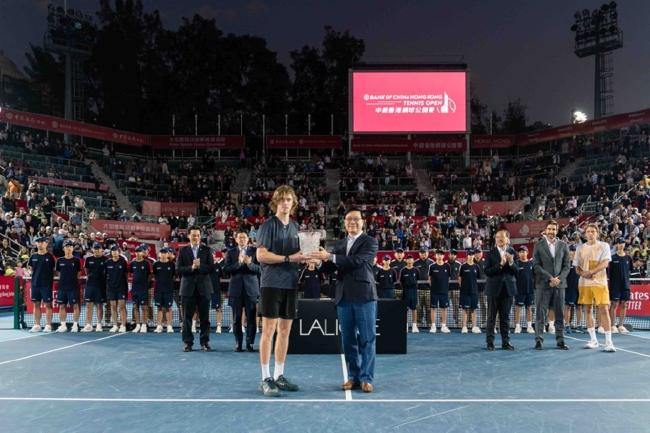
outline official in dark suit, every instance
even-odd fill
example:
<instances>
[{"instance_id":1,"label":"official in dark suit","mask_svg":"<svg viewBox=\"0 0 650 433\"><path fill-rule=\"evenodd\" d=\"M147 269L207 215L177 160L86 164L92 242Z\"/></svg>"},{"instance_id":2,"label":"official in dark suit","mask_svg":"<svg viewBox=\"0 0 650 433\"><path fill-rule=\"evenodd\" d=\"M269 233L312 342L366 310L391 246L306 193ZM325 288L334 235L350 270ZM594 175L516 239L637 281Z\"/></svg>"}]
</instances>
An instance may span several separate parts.
<instances>
[{"instance_id":1,"label":"official in dark suit","mask_svg":"<svg viewBox=\"0 0 650 433\"><path fill-rule=\"evenodd\" d=\"M516 282L517 266L514 261L515 251L509 245L509 231L502 229L496 232L496 246L488 254L485 260L485 267L484 271L486 276L485 290L487 297L487 309L486 334L487 350L494 351L495 328L496 316L498 312L500 319L500 330L502 341L502 349L507 350L515 350L509 341L509 316L512 305L512 300L516 293Z\"/></svg>"},{"instance_id":2,"label":"official in dark suit","mask_svg":"<svg viewBox=\"0 0 650 433\"><path fill-rule=\"evenodd\" d=\"M336 267L338 274L335 298L349 380L342 385L343 391L360 388L365 392L372 392L375 366L376 346L377 297L373 268L373 262L378 250L377 240L369 236L362 231L364 223L360 211L353 209L346 213L344 221L347 237L339 241L331 254L324 250L314 253L309 257L325 261L324 267Z\"/></svg>"},{"instance_id":3,"label":"official in dark suit","mask_svg":"<svg viewBox=\"0 0 650 433\"><path fill-rule=\"evenodd\" d=\"M188 230L189 234L190 244L180 249L176 265L177 273L181 276L180 293L184 312L182 336L184 344L184 351L188 352L192 350L194 337L191 331L192 319L196 310L198 309L200 324L200 342L202 351L212 351L209 342L209 332L210 328L209 311L211 296L213 289L210 277L214 267L213 255L209 247L200 244L201 232L198 227L194 226Z\"/></svg>"},{"instance_id":4,"label":"official in dark suit","mask_svg":"<svg viewBox=\"0 0 650 433\"><path fill-rule=\"evenodd\" d=\"M556 237L559 224L555 221L548 221L543 238L535 244L533 259L535 278L536 324L535 328L536 340L535 350L542 350L543 334L549 307L553 309L555 316L556 342L558 348L564 350L569 349L564 340L564 314L565 292L567 285L567 278L571 266L568 246Z\"/></svg>"},{"instance_id":5,"label":"official in dark suit","mask_svg":"<svg viewBox=\"0 0 650 433\"><path fill-rule=\"evenodd\" d=\"M228 290L229 296L229 304L233 311L233 332L236 341L235 352L242 352L242 342L243 338L242 327L242 313L245 309L247 318L246 335L246 351L255 352L253 346L256 333L256 305L260 295L259 276L261 272L260 267L256 260L256 249L248 246L248 234L240 230L235 237L237 246L226 253L224 269L230 274L230 281Z\"/></svg>"}]
</instances>

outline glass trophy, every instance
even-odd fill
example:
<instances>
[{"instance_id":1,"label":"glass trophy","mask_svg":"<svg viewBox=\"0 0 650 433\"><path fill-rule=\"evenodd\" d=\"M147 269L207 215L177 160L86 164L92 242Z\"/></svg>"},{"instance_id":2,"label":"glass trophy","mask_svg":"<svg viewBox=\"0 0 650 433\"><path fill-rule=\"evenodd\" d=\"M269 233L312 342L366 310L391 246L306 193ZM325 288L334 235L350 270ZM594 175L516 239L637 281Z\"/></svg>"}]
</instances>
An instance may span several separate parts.
<instances>
[{"instance_id":1,"label":"glass trophy","mask_svg":"<svg viewBox=\"0 0 650 433\"><path fill-rule=\"evenodd\" d=\"M300 248L301 253L304 255L319 251L321 236L321 231L300 231L298 234L299 238Z\"/></svg>"}]
</instances>

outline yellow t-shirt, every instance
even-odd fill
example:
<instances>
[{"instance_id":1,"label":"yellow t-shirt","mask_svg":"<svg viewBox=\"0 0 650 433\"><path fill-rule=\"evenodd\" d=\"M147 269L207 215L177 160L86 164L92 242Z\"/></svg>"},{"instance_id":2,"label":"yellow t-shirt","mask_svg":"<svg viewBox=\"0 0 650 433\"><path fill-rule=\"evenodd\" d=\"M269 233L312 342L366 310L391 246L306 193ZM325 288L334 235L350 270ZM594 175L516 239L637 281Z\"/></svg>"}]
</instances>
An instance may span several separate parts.
<instances>
[{"instance_id":1,"label":"yellow t-shirt","mask_svg":"<svg viewBox=\"0 0 650 433\"><path fill-rule=\"evenodd\" d=\"M589 270L593 269L602 261L611 261L611 253L610 246L606 243L598 240L595 244L591 245L584 243L578 247L574 258L573 265L579 267L584 270ZM597 273L591 278L580 277L579 282L579 286L603 286L607 287L607 274L605 269Z\"/></svg>"}]
</instances>

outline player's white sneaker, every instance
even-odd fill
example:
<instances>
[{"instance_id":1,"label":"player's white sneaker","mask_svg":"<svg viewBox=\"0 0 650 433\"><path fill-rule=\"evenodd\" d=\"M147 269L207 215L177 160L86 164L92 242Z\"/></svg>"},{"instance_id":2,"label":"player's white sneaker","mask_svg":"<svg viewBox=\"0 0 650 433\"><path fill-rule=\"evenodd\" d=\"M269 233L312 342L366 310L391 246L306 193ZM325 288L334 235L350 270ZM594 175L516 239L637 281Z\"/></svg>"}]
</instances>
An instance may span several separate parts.
<instances>
[{"instance_id":1,"label":"player's white sneaker","mask_svg":"<svg viewBox=\"0 0 650 433\"><path fill-rule=\"evenodd\" d=\"M549 324L548 329L548 333L551 334L555 334L556 330L555 325L554 327L554 323L553 325Z\"/></svg>"},{"instance_id":2,"label":"player's white sneaker","mask_svg":"<svg viewBox=\"0 0 650 433\"><path fill-rule=\"evenodd\" d=\"M599 346L598 342L596 341L589 341L584 347L588 349L597 349Z\"/></svg>"},{"instance_id":3,"label":"player's white sneaker","mask_svg":"<svg viewBox=\"0 0 650 433\"><path fill-rule=\"evenodd\" d=\"M463 334L467 334L468 332L468 328L466 327L462 327L461 332Z\"/></svg>"},{"instance_id":4,"label":"player's white sneaker","mask_svg":"<svg viewBox=\"0 0 650 433\"><path fill-rule=\"evenodd\" d=\"M96 327L95 328L95 332L103 332L103 325L102 327L101 323L97 323Z\"/></svg>"},{"instance_id":5,"label":"player's white sneaker","mask_svg":"<svg viewBox=\"0 0 650 433\"><path fill-rule=\"evenodd\" d=\"M168 333L174 333L173 327L170 325L168 325L166 331Z\"/></svg>"},{"instance_id":6,"label":"player's white sneaker","mask_svg":"<svg viewBox=\"0 0 650 433\"><path fill-rule=\"evenodd\" d=\"M215 333L217 334L221 334L222 332L221 325L219 325L221 324L217 325Z\"/></svg>"},{"instance_id":7,"label":"player's white sneaker","mask_svg":"<svg viewBox=\"0 0 650 433\"><path fill-rule=\"evenodd\" d=\"M529 323L527 327L527 331L525 331L529 334L534 334L535 332L535 330L533 328L532 323Z\"/></svg>"},{"instance_id":8,"label":"player's white sneaker","mask_svg":"<svg viewBox=\"0 0 650 433\"><path fill-rule=\"evenodd\" d=\"M441 328L441 332L444 333L449 333L451 332L447 326L445 325L444 324Z\"/></svg>"},{"instance_id":9,"label":"player's white sneaker","mask_svg":"<svg viewBox=\"0 0 650 433\"><path fill-rule=\"evenodd\" d=\"M140 333L147 333L148 329L147 328L147 324L141 324L140 331Z\"/></svg>"},{"instance_id":10,"label":"player's white sneaker","mask_svg":"<svg viewBox=\"0 0 650 433\"><path fill-rule=\"evenodd\" d=\"M60 324L56 331L58 333L64 333L68 331L67 326L66 324Z\"/></svg>"},{"instance_id":11,"label":"player's white sneaker","mask_svg":"<svg viewBox=\"0 0 650 433\"><path fill-rule=\"evenodd\" d=\"M162 325L159 325L155 328L154 332L157 333L161 333L163 332L163 328Z\"/></svg>"},{"instance_id":12,"label":"player's white sneaker","mask_svg":"<svg viewBox=\"0 0 650 433\"><path fill-rule=\"evenodd\" d=\"M618 331L622 334L628 334L630 333L625 326L621 325L618 327Z\"/></svg>"},{"instance_id":13,"label":"player's white sneaker","mask_svg":"<svg viewBox=\"0 0 650 433\"><path fill-rule=\"evenodd\" d=\"M52 332L52 328L51 325L45 325L43 332L48 333Z\"/></svg>"},{"instance_id":14,"label":"player's white sneaker","mask_svg":"<svg viewBox=\"0 0 650 433\"><path fill-rule=\"evenodd\" d=\"M419 330L416 324L413 324L412 327L412 333L419 333Z\"/></svg>"},{"instance_id":15,"label":"player's white sneaker","mask_svg":"<svg viewBox=\"0 0 650 433\"><path fill-rule=\"evenodd\" d=\"M612 334L619 333L619 332L618 328L614 325L612 325L611 328L611 332Z\"/></svg>"},{"instance_id":16,"label":"player's white sneaker","mask_svg":"<svg viewBox=\"0 0 650 433\"><path fill-rule=\"evenodd\" d=\"M41 332L42 330L41 326L37 324L35 324L30 330L29 332L32 333Z\"/></svg>"},{"instance_id":17,"label":"player's white sneaker","mask_svg":"<svg viewBox=\"0 0 650 433\"><path fill-rule=\"evenodd\" d=\"M610 342L609 344L606 344L603 350L604 352L608 352L611 353L616 352L616 350L613 344L613 343Z\"/></svg>"},{"instance_id":18,"label":"player's white sneaker","mask_svg":"<svg viewBox=\"0 0 650 433\"><path fill-rule=\"evenodd\" d=\"M73 323L72 327L70 332L75 333L79 332L79 328L77 323Z\"/></svg>"},{"instance_id":19,"label":"player's white sneaker","mask_svg":"<svg viewBox=\"0 0 650 433\"><path fill-rule=\"evenodd\" d=\"M136 325L132 331L132 333L139 333L140 331L140 324L136 324Z\"/></svg>"},{"instance_id":20,"label":"player's white sneaker","mask_svg":"<svg viewBox=\"0 0 650 433\"><path fill-rule=\"evenodd\" d=\"M109 332L113 333L117 332L119 328L118 327L117 325L113 325L110 329Z\"/></svg>"},{"instance_id":21,"label":"player's white sneaker","mask_svg":"<svg viewBox=\"0 0 650 433\"><path fill-rule=\"evenodd\" d=\"M92 332L93 330L92 324L88 323L82 328L81 332L85 332L84 333L88 332Z\"/></svg>"},{"instance_id":22,"label":"player's white sneaker","mask_svg":"<svg viewBox=\"0 0 650 433\"><path fill-rule=\"evenodd\" d=\"M436 333L437 332L436 325L434 324L432 324L431 328L430 326L430 331L428 332L432 333Z\"/></svg>"},{"instance_id":23,"label":"player's white sneaker","mask_svg":"<svg viewBox=\"0 0 650 433\"><path fill-rule=\"evenodd\" d=\"M125 333L126 331L126 327L125 325L121 325L118 330L119 333Z\"/></svg>"},{"instance_id":24,"label":"player's white sneaker","mask_svg":"<svg viewBox=\"0 0 650 433\"><path fill-rule=\"evenodd\" d=\"M600 326L599 325L597 333L598 332L600 334L604 334L605 332L604 327Z\"/></svg>"},{"instance_id":25,"label":"player's white sneaker","mask_svg":"<svg viewBox=\"0 0 650 433\"><path fill-rule=\"evenodd\" d=\"M472 333L477 334L481 334L481 331L479 327L475 326L473 326L472 329Z\"/></svg>"},{"instance_id":26,"label":"player's white sneaker","mask_svg":"<svg viewBox=\"0 0 650 433\"><path fill-rule=\"evenodd\" d=\"M516 324L514 331L515 334L520 334L522 330L521 326L520 324Z\"/></svg>"}]
</instances>

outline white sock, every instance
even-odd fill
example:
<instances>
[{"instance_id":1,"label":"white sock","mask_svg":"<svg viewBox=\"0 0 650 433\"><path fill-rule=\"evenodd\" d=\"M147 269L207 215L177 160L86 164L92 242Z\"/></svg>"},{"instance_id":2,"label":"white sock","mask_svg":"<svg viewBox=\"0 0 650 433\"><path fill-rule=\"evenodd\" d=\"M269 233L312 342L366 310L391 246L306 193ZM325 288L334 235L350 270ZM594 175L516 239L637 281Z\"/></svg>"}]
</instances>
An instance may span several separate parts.
<instances>
[{"instance_id":1,"label":"white sock","mask_svg":"<svg viewBox=\"0 0 650 433\"><path fill-rule=\"evenodd\" d=\"M192 326L196 326L196 320L192 320Z\"/></svg>"},{"instance_id":2,"label":"white sock","mask_svg":"<svg viewBox=\"0 0 650 433\"><path fill-rule=\"evenodd\" d=\"M267 378L271 377L270 370L270 364L261 364L262 376L262 380L264 380Z\"/></svg>"},{"instance_id":3,"label":"white sock","mask_svg":"<svg viewBox=\"0 0 650 433\"><path fill-rule=\"evenodd\" d=\"M284 363L277 363L275 364L274 373L274 380L277 380L284 372Z\"/></svg>"},{"instance_id":4,"label":"white sock","mask_svg":"<svg viewBox=\"0 0 650 433\"><path fill-rule=\"evenodd\" d=\"M612 342L612 335L611 330L609 331L605 331L605 339L606 345L614 344Z\"/></svg>"},{"instance_id":5,"label":"white sock","mask_svg":"<svg viewBox=\"0 0 650 433\"><path fill-rule=\"evenodd\" d=\"M527 328L532 327L532 322L528 321L530 322L527 322Z\"/></svg>"},{"instance_id":6,"label":"white sock","mask_svg":"<svg viewBox=\"0 0 650 433\"><path fill-rule=\"evenodd\" d=\"M73 324L73 326L78 326L78 322L74 321Z\"/></svg>"},{"instance_id":7,"label":"white sock","mask_svg":"<svg viewBox=\"0 0 650 433\"><path fill-rule=\"evenodd\" d=\"M552 326L550 327L554 326L554 321L549 321L549 326Z\"/></svg>"},{"instance_id":8,"label":"white sock","mask_svg":"<svg viewBox=\"0 0 650 433\"><path fill-rule=\"evenodd\" d=\"M593 341L597 341L596 332L595 328L588 328L587 330L590 336L592 342Z\"/></svg>"}]
</instances>

